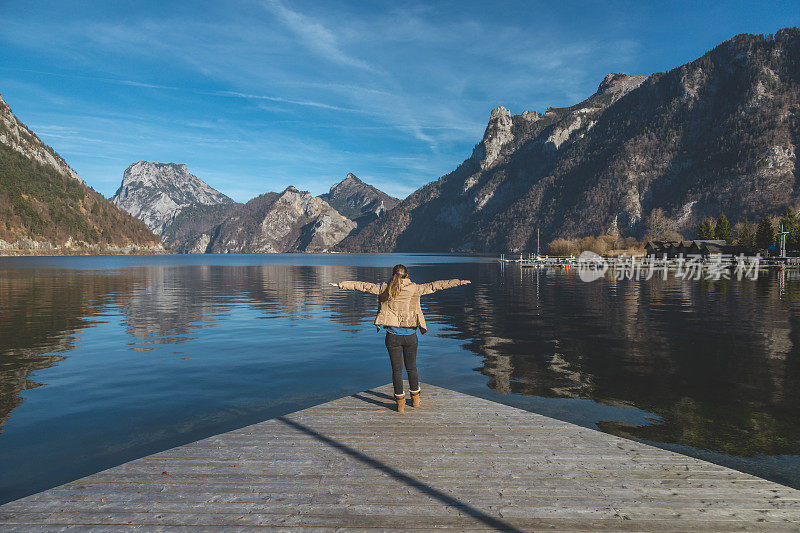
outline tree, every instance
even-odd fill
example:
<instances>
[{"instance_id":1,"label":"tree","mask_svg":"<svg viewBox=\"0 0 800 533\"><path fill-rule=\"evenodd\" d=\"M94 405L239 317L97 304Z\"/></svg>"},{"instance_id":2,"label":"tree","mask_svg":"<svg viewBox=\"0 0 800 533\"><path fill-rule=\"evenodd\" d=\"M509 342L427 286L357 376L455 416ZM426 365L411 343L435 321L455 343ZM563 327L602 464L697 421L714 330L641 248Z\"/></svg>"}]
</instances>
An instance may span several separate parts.
<instances>
[{"instance_id":1,"label":"tree","mask_svg":"<svg viewBox=\"0 0 800 533\"><path fill-rule=\"evenodd\" d=\"M749 221L745 221L740 227L738 231L737 238L737 244L740 246L751 247L755 247L755 236L749 223Z\"/></svg>"},{"instance_id":2,"label":"tree","mask_svg":"<svg viewBox=\"0 0 800 533\"><path fill-rule=\"evenodd\" d=\"M663 235L669 232L674 232L675 226L674 222L665 215L663 209L659 208L654 208L645 219L645 240L651 240L655 239L664 240Z\"/></svg>"},{"instance_id":3,"label":"tree","mask_svg":"<svg viewBox=\"0 0 800 533\"><path fill-rule=\"evenodd\" d=\"M684 240L683 235L675 231L669 230L660 235L658 238L659 240L666 241L676 242Z\"/></svg>"},{"instance_id":4,"label":"tree","mask_svg":"<svg viewBox=\"0 0 800 533\"><path fill-rule=\"evenodd\" d=\"M728 219L723 212L718 218L714 230L714 235L716 239L720 240L724 240L729 244L732 240L731 228Z\"/></svg>"},{"instance_id":5,"label":"tree","mask_svg":"<svg viewBox=\"0 0 800 533\"><path fill-rule=\"evenodd\" d=\"M697 235L697 239L703 240L707 240L714 239L714 229L709 219L705 218L700 225Z\"/></svg>"},{"instance_id":6,"label":"tree","mask_svg":"<svg viewBox=\"0 0 800 533\"><path fill-rule=\"evenodd\" d=\"M792 209L788 207L781 219L781 223L784 231L788 232L786 239L786 243L787 249L795 250L800 248L800 222Z\"/></svg>"},{"instance_id":7,"label":"tree","mask_svg":"<svg viewBox=\"0 0 800 533\"><path fill-rule=\"evenodd\" d=\"M558 238L548 244L548 251L550 255L564 257L577 254L578 252L578 248L575 241L562 238Z\"/></svg>"},{"instance_id":8,"label":"tree","mask_svg":"<svg viewBox=\"0 0 800 533\"><path fill-rule=\"evenodd\" d=\"M775 231L771 221L767 216L761 219L758 225L755 237L757 247L760 249L766 249L773 245L775 238Z\"/></svg>"}]
</instances>

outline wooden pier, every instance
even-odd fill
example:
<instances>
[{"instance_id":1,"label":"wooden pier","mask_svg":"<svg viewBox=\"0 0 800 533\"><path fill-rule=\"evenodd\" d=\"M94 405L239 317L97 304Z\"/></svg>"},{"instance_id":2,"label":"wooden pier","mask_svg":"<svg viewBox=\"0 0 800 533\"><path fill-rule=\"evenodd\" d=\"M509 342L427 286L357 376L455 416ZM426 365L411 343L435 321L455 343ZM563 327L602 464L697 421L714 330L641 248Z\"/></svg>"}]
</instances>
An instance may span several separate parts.
<instances>
[{"instance_id":1,"label":"wooden pier","mask_svg":"<svg viewBox=\"0 0 800 533\"><path fill-rule=\"evenodd\" d=\"M710 463L446 389L423 385L423 405L402 415L393 411L390 386L381 387L138 459L43 492L0 506L0 531L216 531L251 531L257 527L295 530L372 529L558 531L798 531L800 527L800 491Z\"/></svg>"}]
</instances>

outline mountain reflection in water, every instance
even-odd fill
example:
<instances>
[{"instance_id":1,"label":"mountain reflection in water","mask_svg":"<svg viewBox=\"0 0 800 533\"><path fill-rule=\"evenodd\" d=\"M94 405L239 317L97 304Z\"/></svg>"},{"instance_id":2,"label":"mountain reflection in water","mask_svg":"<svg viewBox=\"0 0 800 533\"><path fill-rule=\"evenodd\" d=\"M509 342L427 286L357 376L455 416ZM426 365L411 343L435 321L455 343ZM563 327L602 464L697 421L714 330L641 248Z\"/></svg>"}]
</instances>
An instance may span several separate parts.
<instances>
[{"instance_id":1,"label":"mountain reflection in water","mask_svg":"<svg viewBox=\"0 0 800 533\"><path fill-rule=\"evenodd\" d=\"M473 280L473 285L440 292L422 299L431 332L421 340L420 369L422 380L712 460L800 487L800 401L796 395L799 374L797 346L800 282L777 273L754 281L610 280L583 283L574 273L503 267L488 258L341 255L306 255L143 258L106 258L100 267L73 258L9 259L0 262L0 479L0 501L6 501L148 453L388 382L390 376L381 338L371 325L376 305L374 297L327 287L328 282L349 279L384 281L397 261L407 264L415 281L457 277Z\"/></svg>"}]
</instances>

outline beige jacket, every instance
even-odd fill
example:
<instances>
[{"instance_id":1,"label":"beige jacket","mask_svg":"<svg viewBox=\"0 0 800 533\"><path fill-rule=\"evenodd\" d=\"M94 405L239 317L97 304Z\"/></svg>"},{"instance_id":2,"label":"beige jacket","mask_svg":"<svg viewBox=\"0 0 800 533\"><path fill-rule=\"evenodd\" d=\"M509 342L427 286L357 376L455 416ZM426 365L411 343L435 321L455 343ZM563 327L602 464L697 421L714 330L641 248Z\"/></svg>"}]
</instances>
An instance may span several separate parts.
<instances>
[{"instance_id":1,"label":"beige jacket","mask_svg":"<svg viewBox=\"0 0 800 533\"><path fill-rule=\"evenodd\" d=\"M344 281L338 283L338 288L346 290L355 290L372 294L378 295L379 305L378 314L373 322L380 330L380 326L407 327L418 327L423 335L427 330L425 319L421 309L420 297L437 291L462 285L460 279L441 280L423 284L415 284L407 278L401 280L401 290L396 298L390 300L386 291L387 283L377 284L358 281Z\"/></svg>"}]
</instances>

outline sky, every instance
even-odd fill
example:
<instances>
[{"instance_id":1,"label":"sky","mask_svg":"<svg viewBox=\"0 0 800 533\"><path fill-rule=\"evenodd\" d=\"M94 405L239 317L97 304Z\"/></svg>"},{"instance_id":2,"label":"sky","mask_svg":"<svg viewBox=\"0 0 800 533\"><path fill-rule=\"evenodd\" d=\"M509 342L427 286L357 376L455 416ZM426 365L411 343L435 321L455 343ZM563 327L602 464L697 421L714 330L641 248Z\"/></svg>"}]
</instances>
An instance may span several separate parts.
<instances>
[{"instance_id":1,"label":"sky","mask_svg":"<svg viewBox=\"0 0 800 533\"><path fill-rule=\"evenodd\" d=\"M692 60L738 33L770 34L783 27L800 25L800 1L713 2L469 1L407 2L383 1L343 2L272 0L174 1L80 1L0 0L0 94L21 121L61 155L88 184L106 196L113 196L128 165L139 160L185 163L191 172L238 202L292 185L319 195L350 173L399 198L458 167L480 140L492 109L502 104L514 114L575 104L591 95L609 72L643 75L665 71Z\"/></svg>"}]
</instances>

